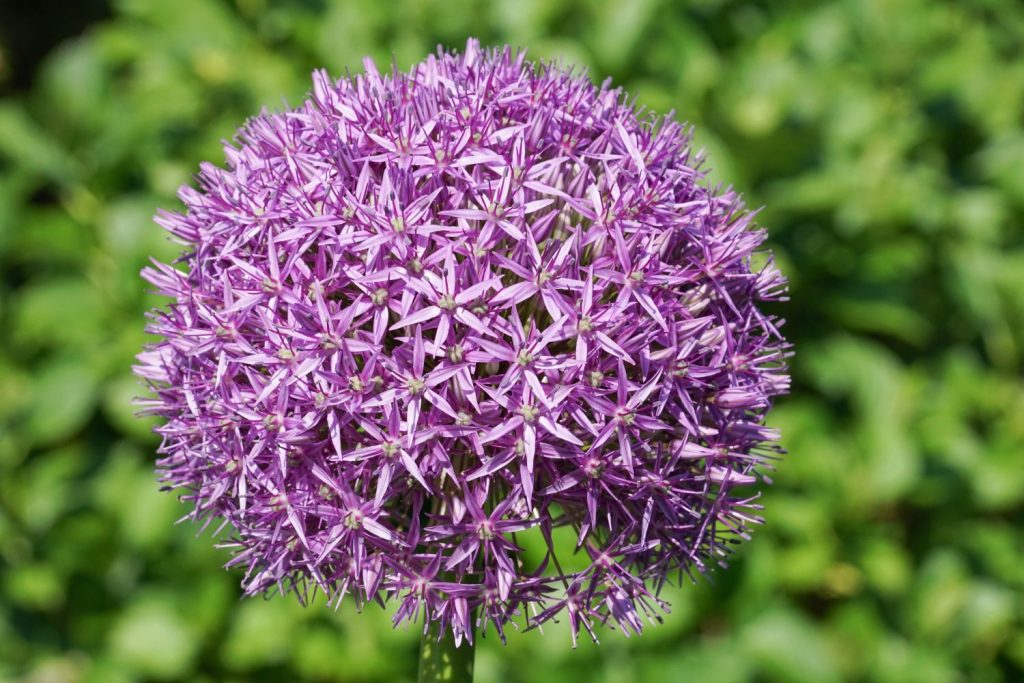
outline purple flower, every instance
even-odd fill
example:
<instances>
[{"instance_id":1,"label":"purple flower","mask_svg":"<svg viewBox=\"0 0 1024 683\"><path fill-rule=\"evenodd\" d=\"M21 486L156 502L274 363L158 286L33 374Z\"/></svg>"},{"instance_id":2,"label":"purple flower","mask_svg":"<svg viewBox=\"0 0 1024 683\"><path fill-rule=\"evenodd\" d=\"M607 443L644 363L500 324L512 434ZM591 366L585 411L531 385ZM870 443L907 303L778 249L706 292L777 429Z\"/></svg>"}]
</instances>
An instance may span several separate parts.
<instances>
[{"instance_id":1,"label":"purple flower","mask_svg":"<svg viewBox=\"0 0 1024 683\"><path fill-rule=\"evenodd\" d=\"M146 409L165 418L159 466L164 482L193 505L192 517L231 529L232 564L244 567L246 592L323 590L333 601L398 601L396 620L437 621L460 639L473 637L475 623L536 625L564 613L576 633L609 623L633 633L668 607L657 595L667 580L722 564L758 518L758 491L777 449L763 419L773 397L789 389L779 320L758 310L758 302L784 298L785 281L768 258L756 269L751 258L765 238L735 193L710 188L686 129L671 120L639 115L622 92L509 50L483 51L471 40L463 53L433 55L407 73L380 74L368 60L365 75L336 81L317 71L311 97L294 110L252 118L226 150L227 170L203 163L197 189L181 188L185 213L160 213L156 220L187 248L178 268L158 263L142 274L171 304L152 314L149 331L162 338L141 354L136 370L156 392ZM575 552L590 560L586 570L566 571L563 556ZM571 528L575 548L554 543L555 527Z\"/></svg>"}]
</instances>

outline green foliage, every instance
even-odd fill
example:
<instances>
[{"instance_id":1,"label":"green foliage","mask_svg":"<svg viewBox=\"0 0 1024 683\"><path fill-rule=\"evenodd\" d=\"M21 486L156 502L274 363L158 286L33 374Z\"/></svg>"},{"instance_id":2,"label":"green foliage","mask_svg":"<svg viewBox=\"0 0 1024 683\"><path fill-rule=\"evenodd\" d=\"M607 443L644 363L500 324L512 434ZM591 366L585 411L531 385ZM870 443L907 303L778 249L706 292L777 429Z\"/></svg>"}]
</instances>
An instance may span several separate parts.
<instances>
[{"instance_id":1,"label":"green foliage","mask_svg":"<svg viewBox=\"0 0 1024 683\"><path fill-rule=\"evenodd\" d=\"M152 423L132 417L131 397L142 390L130 375L131 360L144 341L142 312L156 304L136 274L150 256L171 260L179 251L150 220L156 207L174 207L174 193L203 159L223 160L220 144L248 114L302 98L312 67L360 70L362 55L406 67L441 43L457 48L469 36L527 46L534 57L560 58L617 80L648 107L694 123L716 180L732 181L756 208L793 287L786 332L796 344L794 393L772 415L790 451L765 502L767 525L714 582L671 588L673 614L638 640L602 631L602 645L570 650L566 624L511 637L506 648L490 633L478 653L478 681L877 681L893 683L1024 680L1024 389L1020 377L1024 327L1024 54L1024 7L1008 0L974 2L854 0L831 3L637 0L398 1L119 0L111 17L55 48L30 88L0 101L0 592L0 679L16 681L392 681L414 679L417 633L391 629L387 613L300 606L292 599L238 601L238 575L219 569L227 555L187 525L173 525L185 510L154 481Z\"/></svg>"}]
</instances>

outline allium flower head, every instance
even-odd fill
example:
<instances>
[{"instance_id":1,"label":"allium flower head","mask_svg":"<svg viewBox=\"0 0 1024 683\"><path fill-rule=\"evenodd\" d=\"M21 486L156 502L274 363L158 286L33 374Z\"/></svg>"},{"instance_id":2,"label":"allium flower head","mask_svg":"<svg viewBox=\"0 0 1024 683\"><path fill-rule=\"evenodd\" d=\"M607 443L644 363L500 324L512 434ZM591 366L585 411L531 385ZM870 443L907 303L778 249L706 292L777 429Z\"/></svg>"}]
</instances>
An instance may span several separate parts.
<instances>
[{"instance_id":1,"label":"allium flower head","mask_svg":"<svg viewBox=\"0 0 1024 683\"><path fill-rule=\"evenodd\" d=\"M197 189L181 188L185 213L160 213L156 221L187 247L178 267L157 263L143 275L171 304L152 315L149 330L162 338L142 353L136 370L156 391L147 409L166 418L159 466L164 482L193 504L192 517L230 529L231 564L244 567L246 592L323 590L332 601L397 601L396 622L420 618L471 639L475 624L535 626L560 614L593 637L595 623L616 624L629 634L668 607L658 596L666 581L721 565L757 518L757 500L777 435L762 422L773 396L787 391L786 344L758 303L782 297L786 282L767 258L756 268L751 257L766 237L732 191L711 189L686 129L671 120L641 116L618 90L548 64L534 64L509 48L485 52L472 40L461 54L438 53L404 73L380 74L368 60L363 75L336 81L317 71L310 98L293 110L253 117L226 149L227 169L203 163Z\"/></svg>"}]
</instances>

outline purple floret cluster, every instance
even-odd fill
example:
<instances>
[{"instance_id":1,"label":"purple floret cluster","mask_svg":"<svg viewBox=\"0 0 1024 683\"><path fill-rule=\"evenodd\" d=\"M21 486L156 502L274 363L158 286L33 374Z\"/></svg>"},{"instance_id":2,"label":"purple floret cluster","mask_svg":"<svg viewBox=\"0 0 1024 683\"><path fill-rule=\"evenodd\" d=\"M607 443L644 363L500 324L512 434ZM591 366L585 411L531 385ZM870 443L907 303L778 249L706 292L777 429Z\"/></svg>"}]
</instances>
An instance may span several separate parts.
<instances>
[{"instance_id":1,"label":"purple floret cluster","mask_svg":"<svg viewBox=\"0 0 1024 683\"><path fill-rule=\"evenodd\" d=\"M758 520L759 494L778 449L775 432L762 424L773 397L788 391L787 344L759 303L784 298L785 280L759 248L765 237L734 192L710 187L684 126L638 113L619 90L506 49L485 52L472 40L461 54L438 52L406 73L381 74L367 61L363 75L336 81L317 71L310 97L295 109L249 119L227 150L227 169L203 163L196 188L182 187L183 213L160 212L156 221L186 247L178 266L156 263L143 275L171 304L151 315L149 331L161 338L140 354L136 371L155 392L145 409L165 418L158 466L164 483L192 505L191 517L226 529L232 564L245 568L245 592L325 592L331 601L396 602L395 620L436 623L460 640L491 624L503 638L508 624L536 626L561 615L594 637L598 623L635 633L669 607L659 596L666 582L694 577L725 561Z\"/></svg>"}]
</instances>

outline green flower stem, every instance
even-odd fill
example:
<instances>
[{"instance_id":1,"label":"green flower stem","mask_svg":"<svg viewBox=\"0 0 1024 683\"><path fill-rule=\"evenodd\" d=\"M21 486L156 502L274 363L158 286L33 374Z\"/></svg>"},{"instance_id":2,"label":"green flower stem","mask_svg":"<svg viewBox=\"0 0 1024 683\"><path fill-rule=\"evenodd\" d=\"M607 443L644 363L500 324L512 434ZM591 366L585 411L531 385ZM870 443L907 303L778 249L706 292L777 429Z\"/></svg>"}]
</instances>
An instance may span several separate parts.
<instances>
[{"instance_id":1,"label":"green flower stem","mask_svg":"<svg viewBox=\"0 0 1024 683\"><path fill-rule=\"evenodd\" d=\"M460 646L456 647L453 635L449 629L439 640L439 631L435 621L421 638L419 662L418 683L472 683L474 666L475 644L463 639Z\"/></svg>"}]
</instances>

